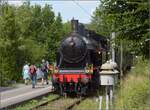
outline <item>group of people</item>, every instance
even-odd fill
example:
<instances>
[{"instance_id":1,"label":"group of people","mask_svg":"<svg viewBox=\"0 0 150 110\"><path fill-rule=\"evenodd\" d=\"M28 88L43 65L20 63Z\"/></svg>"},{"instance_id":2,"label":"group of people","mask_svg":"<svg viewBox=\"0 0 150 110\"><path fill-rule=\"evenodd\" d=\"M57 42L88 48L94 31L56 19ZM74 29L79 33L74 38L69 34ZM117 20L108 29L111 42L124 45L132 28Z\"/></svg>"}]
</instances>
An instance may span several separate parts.
<instances>
[{"instance_id":1,"label":"group of people","mask_svg":"<svg viewBox=\"0 0 150 110\"><path fill-rule=\"evenodd\" d=\"M48 81L48 77L49 65L48 61L46 61L43 59L41 64L37 65L33 64L30 65L27 61L23 67L23 78L25 82L26 86L28 84L30 79L32 80L32 88L35 88L35 86L37 83L37 79L41 79L42 86L44 84L44 80L46 84L50 83Z\"/></svg>"}]
</instances>

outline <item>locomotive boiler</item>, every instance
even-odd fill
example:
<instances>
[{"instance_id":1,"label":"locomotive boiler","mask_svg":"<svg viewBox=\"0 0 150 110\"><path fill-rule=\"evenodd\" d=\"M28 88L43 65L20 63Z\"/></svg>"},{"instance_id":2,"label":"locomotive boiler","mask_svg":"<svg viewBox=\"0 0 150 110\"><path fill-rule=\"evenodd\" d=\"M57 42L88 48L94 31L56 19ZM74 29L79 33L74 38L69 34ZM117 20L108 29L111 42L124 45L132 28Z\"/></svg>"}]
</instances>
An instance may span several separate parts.
<instances>
[{"instance_id":1,"label":"locomotive boiler","mask_svg":"<svg viewBox=\"0 0 150 110\"><path fill-rule=\"evenodd\" d=\"M83 24L79 24L77 20L72 20L72 32L65 38L62 41L59 48L58 47L57 53L56 64L54 73L52 75L52 82L55 89L60 92L61 96L65 93L75 93L80 95L84 95L87 94L88 90L99 85L99 81L98 77L99 73L98 74L99 68L98 70L99 67L102 63L102 57L104 57L103 59L108 58L104 55L102 54L107 52L106 49L107 41L105 37L101 36L100 36L92 31L85 29Z\"/></svg>"}]
</instances>

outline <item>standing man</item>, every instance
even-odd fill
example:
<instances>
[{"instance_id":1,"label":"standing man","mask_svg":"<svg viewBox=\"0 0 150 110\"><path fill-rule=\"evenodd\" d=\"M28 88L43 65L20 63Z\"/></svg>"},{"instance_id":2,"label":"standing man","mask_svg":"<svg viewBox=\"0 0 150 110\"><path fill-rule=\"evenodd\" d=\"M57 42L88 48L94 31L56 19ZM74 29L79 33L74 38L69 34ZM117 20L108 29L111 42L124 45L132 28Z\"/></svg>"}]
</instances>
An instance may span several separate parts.
<instances>
[{"instance_id":1,"label":"standing man","mask_svg":"<svg viewBox=\"0 0 150 110\"><path fill-rule=\"evenodd\" d=\"M32 83L32 88L35 88L36 82L36 76L37 78L36 70L37 70L35 65L33 63L30 67L30 71Z\"/></svg>"},{"instance_id":2,"label":"standing man","mask_svg":"<svg viewBox=\"0 0 150 110\"><path fill-rule=\"evenodd\" d=\"M41 69L44 74L44 79L46 82L46 84L50 84L48 82L48 69L46 61L43 59L42 60Z\"/></svg>"},{"instance_id":3,"label":"standing man","mask_svg":"<svg viewBox=\"0 0 150 110\"><path fill-rule=\"evenodd\" d=\"M26 62L24 66L23 67L23 78L26 85L28 84L30 78L29 73L30 75L30 68L27 62Z\"/></svg>"}]
</instances>

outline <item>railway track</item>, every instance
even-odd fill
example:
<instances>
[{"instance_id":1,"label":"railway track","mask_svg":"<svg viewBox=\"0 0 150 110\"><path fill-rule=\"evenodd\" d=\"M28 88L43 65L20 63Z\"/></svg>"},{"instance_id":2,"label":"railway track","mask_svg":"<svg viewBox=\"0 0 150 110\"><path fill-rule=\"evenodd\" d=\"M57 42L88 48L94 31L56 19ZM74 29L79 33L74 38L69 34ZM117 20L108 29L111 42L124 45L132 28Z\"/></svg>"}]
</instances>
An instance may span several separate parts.
<instances>
[{"instance_id":1,"label":"railway track","mask_svg":"<svg viewBox=\"0 0 150 110\"><path fill-rule=\"evenodd\" d=\"M80 99L74 103L68 106L65 110L73 110L74 107L78 105L84 100L87 98L82 98Z\"/></svg>"},{"instance_id":2,"label":"railway track","mask_svg":"<svg viewBox=\"0 0 150 110\"><path fill-rule=\"evenodd\" d=\"M73 108L79 104L84 100L87 98L83 97L85 98L69 98L59 97L57 98L52 100L46 101L40 104L35 106L35 107L28 109L31 110L61 110L59 109L64 110L73 110Z\"/></svg>"},{"instance_id":3,"label":"railway track","mask_svg":"<svg viewBox=\"0 0 150 110\"><path fill-rule=\"evenodd\" d=\"M47 94L43 94L31 99L24 101L11 105L10 105L6 107L0 108L0 110L6 110L10 109L14 110L19 106L23 106L30 102L30 101L35 100L39 101L43 99L42 98L46 97L50 95L50 93L45 93ZM53 93L52 91L51 94ZM52 100L53 100L53 99L52 98Z\"/></svg>"},{"instance_id":4,"label":"railway track","mask_svg":"<svg viewBox=\"0 0 150 110\"><path fill-rule=\"evenodd\" d=\"M62 97L57 97L57 98L50 100L45 101L39 104L34 106L34 107L29 108L29 110L34 110L46 105L49 103L53 102L60 99Z\"/></svg>"}]
</instances>

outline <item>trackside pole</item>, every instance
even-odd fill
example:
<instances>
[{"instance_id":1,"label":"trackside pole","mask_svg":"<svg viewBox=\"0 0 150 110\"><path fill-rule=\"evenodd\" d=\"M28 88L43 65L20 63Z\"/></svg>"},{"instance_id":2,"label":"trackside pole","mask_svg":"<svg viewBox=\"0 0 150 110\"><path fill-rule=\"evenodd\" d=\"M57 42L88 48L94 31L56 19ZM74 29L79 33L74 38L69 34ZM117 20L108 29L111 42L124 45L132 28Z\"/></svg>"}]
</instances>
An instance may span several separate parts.
<instances>
[{"instance_id":1,"label":"trackside pole","mask_svg":"<svg viewBox=\"0 0 150 110\"><path fill-rule=\"evenodd\" d=\"M102 96L99 96L99 110L102 110Z\"/></svg>"},{"instance_id":2,"label":"trackside pole","mask_svg":"<svg viewBox=\"0 0 150 110\"><path fill-rule=\"evenodd\" d=\"M108 86L106 86L106 110L109 110L109 100L108 89L107 91Z\"/></svg>"},{"instance_id":3,"label":"trackside pole","mask_svg":"<svg viewBox=\"0 0 150 110\"><path fill-rule=\"evenodd\" d=\"M110 110L114 109L113 108L113 86L111 86L109 87L110 93Z\"/></svg>"},{"instance_id":4,"label":"trackside pole","mask_svg":"<svg viewBox=\"0 0 150 110\"><path fill-rule=\"evenodd\" d=\"M121 77L120 75L121 79L123 76L123 44L121 39L120 46L120 73Z\"/></svg>"},{"instance_id":5,"label":"trackside pole","mask_svg":"<svg viewBox=\"0 0 150 110\"><path fill-rule=\"evenodd\" d=\"M111 44L112 48L112 61L115 62L115 43L114 40L112 46ZM112 40L116 39L115 38L115 32L112 32Z\"/></svg>"},{"instance_id":6,"label":"trackside pole","mask_svg":"<svg viewBox=\"0 0 150 110\"><path fill-rule=\"evenodd\" d=\"M110 101L112 101L113 95L113 87L110 87Z\"/></svg>"}]
</instances>

